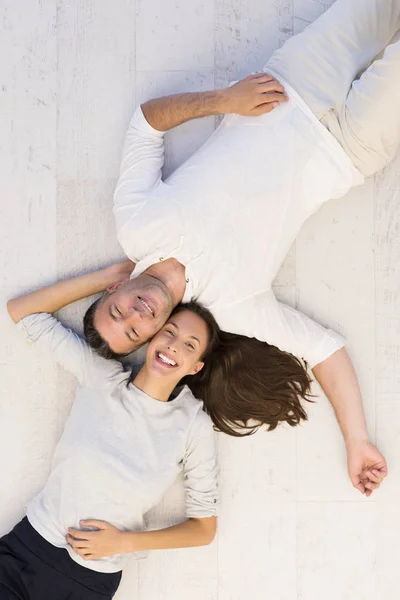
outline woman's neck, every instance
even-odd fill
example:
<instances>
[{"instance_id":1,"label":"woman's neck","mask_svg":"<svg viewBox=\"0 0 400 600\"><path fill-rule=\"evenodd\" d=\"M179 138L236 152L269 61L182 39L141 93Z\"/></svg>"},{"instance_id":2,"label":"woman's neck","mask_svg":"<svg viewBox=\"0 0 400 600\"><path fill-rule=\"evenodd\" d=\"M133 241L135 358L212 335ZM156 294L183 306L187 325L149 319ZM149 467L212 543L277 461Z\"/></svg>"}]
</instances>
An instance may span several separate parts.
<instances>
[{"instance_id":1,"label":"woman's neck","mask_svg":"<svg viewBox=\"0 0 400 600\"><path fill-rule=\"evenodd\" d=\"M169 398L176 386L176 383L171 384L171 382L164 382L150 375L145 364L139 372L133 381L132 380L133 385L151 397L157 400L166 402Z\"/></svg>"}]
</instances>

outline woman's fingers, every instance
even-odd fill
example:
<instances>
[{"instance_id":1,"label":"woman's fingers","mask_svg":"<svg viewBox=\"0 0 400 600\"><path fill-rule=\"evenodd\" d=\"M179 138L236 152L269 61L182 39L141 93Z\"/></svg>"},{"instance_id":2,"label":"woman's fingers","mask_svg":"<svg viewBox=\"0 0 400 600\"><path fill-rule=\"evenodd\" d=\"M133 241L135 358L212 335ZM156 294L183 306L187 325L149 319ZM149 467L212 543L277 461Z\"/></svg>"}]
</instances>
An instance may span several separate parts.
<instances>
[{"instance_id":1,"label":"woman's fingers","mask_svg":"<svg viewBox=\"0 0 400 600\"><path fill-rule=\"evenodd\" d=\"M68 528L69 535L71 535L74 539L89 540L91 536L90 534L91 532L79 530L74 528Z\"/></svg>"}]
</instances>

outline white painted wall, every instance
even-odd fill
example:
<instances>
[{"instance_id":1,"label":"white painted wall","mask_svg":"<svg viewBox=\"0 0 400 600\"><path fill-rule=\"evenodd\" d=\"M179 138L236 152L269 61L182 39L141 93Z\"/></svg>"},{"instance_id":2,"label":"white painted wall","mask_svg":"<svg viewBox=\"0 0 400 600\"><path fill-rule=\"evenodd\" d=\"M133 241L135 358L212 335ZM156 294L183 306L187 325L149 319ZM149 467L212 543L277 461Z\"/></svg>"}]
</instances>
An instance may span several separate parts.
<instances>
[{"instance_id":1,"label":"white painted wall","mask_svg":"<svg viewBox=\"0 0 400 600\"><path fill-rule=\"evenodd\" d=\"M2 29L0 40L0 186L0 287L1 311L0 372L1 390L0 413L0 534L7 532L23 515L27 501L42 487L48 473L52 454L72 402L75 384L71 377L38 357L20 342L4 311L5 299L61 277L95 267L121 255L114 233L111 204L124 132L135 104L151 96L183 90L210 89L261 67L275 48L323 12L332 1L302 0L118 0L5 0L1 1ZM240 441L218 434L221 470L221 514L218 538L207 548L152 553L146 561L134 561L124 575L117 600L322 600L393 600L400 586L398 563L400 468L396 463L400 452L400 370L398 366L400 351L400 163L398 159L381 175L341 200L329 203L305 225L280 272L276 287L280 297L346 335L360 377L371 435L388 457L390 476L381 489L367 500L353 490L347 477L343 443L330 406L323 396L309 410L310 422L296 430L281 429ZM214 128L213 118L186 124L167 135L166 174L198 147ZM151 517L151 524L164 526L182 516L182 493L178 482ZM65 320L79 329L82 305L63 310Z\"/></svg>"}]
</instances>

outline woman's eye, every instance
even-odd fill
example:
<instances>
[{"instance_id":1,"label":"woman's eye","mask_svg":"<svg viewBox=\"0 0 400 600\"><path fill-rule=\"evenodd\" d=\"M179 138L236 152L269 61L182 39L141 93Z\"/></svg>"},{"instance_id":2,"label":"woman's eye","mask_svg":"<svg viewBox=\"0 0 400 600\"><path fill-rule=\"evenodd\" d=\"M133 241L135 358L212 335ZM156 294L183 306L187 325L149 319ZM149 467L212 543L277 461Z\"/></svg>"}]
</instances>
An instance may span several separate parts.
<instances>
[{"instance_id":1,"label":"woman's eye","mask_svg":"<svg viewBox=\"0 0 400 600\"><path fill-rule=\"evenodd\" d=\"M166 333L170 334L172 337L174 334L175 333L171 330L166 329L166 331L165 329Z\"/></svg>"},{"instance_id":2,"label":"woman's eye","mask_svg":"<svg viewBox=\"0 0 400 600\"><path fill-rule=\"evenodd\" d=\"M187 346L192 350L194 350L195 349L193 344L189 343L187 343Z\"/></svg>"},{"instance_id":3,"label":"woman's eye","mask_svg":"<svg viewBox=\"0 0 400 600\"><path fill-rule=\"evenodd\" d=\"M116 310L118 314L118 315L122 315L122 314L120 310L117 306L115 306Z\"/></svg>"}]
</instances>

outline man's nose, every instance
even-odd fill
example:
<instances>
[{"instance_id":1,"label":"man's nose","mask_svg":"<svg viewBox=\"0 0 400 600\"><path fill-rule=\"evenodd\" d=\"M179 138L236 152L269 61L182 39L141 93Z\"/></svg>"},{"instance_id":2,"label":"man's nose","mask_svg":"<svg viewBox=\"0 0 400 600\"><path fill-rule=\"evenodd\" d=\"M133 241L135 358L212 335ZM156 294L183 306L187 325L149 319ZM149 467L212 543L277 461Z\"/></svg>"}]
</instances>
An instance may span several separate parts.
<instances>
[{"instance_id":1,"label":"man's nose","mask_svg":"<svg viewBox=\"0 0 400 600\"><path fill-rule=\"evenodd\" d=\"M131 316L140 318L141 320L145 319L149 319L153 317L152 316L144 307L131 306L133 307L130 307L128 312L128 316L131 317Z\"/></svg>"}]
</instances>

